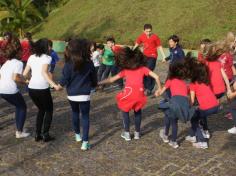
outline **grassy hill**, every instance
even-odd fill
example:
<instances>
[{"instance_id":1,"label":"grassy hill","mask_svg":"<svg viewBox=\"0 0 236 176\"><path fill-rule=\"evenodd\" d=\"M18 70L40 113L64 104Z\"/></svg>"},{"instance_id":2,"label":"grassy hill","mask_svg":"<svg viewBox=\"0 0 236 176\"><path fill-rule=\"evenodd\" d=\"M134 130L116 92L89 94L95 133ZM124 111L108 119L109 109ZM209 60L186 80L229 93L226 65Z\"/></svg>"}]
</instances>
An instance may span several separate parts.
<instances>
[{"instance_id":1,"label":"grassy hill","mask_svg":"<svg viewBox=\"0 0 236 176\"><path fill-rule=\"evenodd\" d=\"M142 32L144 23L151 23L154 27L153 31L159 35L164 45L166 45L166 40L170 34L176 34L180 36L184 47L193 48L198 46L199 40L206 37L214 40L217 39L223 38L228 31L236 31L236 0L176 0L70 0L66 5L54 11L45 22L38 26L34 30L35 34L35 38L44 37L48 37L54 39L64 39L69 36L74 35L89 38L100 42L103 41L106 36L112 35L116 38L117 43L128 44L132 44L136 38Z\"/></svg>"}]
</instances>

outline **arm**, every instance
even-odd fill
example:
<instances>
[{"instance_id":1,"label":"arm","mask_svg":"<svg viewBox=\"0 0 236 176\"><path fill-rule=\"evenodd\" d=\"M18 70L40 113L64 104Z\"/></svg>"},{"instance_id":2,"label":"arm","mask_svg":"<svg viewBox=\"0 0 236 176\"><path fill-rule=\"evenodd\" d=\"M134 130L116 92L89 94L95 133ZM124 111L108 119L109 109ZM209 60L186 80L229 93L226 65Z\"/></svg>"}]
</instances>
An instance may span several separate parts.
<instances>
[{"instance_id":1,"label":"arm","mask_svg":"<svg viewBox=\"0 0 236 176\"><path fill-rule=\"evenodd\" d=\"M133 48L134 51L135 49L140 45L136 42Z\"/></svg>"},{"instance_id":2,"label":"arm","mask_svg":"<svg viewBox=\"0 0 236 176\"><path fill-rule=\"evenodd\" d=\"M158 86L158 90L160 91L161 89L161 85L160 80L158 75L151 71L149 72L149 76L150 76L155 79L156 82Z\"/></svg>"},{"instance_id":3,"label":"arm","mask_svg":"<svg viewBox=\"0 0 236 176\"><path fill-rule=\"evenodd\" d=\"M230 84L227 76L224 70L221 68L221 73L222 75L227 88L227 92L231 92Z\"/></svg>"},{"instance_id":4,"label":"arm","mask_svg":"<svg viewBox=\"0 0 236 176\"><path fill-rule=\"evenodd\" d=\"M21 74L18 74L14 73L13 76L13 80L18 83L21 84L26 84L27 82L23 77Z\"/></svg>"},{"instance_id":5,"label":"arm","mask_svg":"<svg viewBox=\"0 0 236 176\"><path fill-rule=\"evenodd\" d=\"M162 46L160 46L156 49L159 49L161 53L162 57L162 61L165 62L166 60L165 59L166 57Z\"/></svg>"},{"instance_id":6,"label":"arm","mask_svg":"<svg viewBox=\"0 0 236 176\"><path fill-rule=\"evenodd\" d=\"M102 85L112 83L116 81L121 78L119 75L115 75L115 76L108 78L98 83L100 85Z\"/></svg>"},{"instance_id":7,"label":"arm","mask_svg":"<svg viewBox=\"0 0 236 176\"><path fill-rule=\"evenodd\" d=\"M191 105L193 105L195 101L195 92L194 91L190 91L190 101Z\"/></svg>"},{"instance_id":8,"label":"arm","mask_svg":"<svg viewBox=\"0 0 236 176\"><path fill-rule=\"evenodd\" d=\"M60 87L52 80L48 71L49 64L48 66L48 64L44 64L42 68L42 74L43 76L51 86L55 88L55 90L60 90Z\"/></svg>"},{"instance_id":9,"label":"arm","mask_svg":"<svg viewBox=\"0 0 236 176\"><path fill-rule=\"evenodd\" d=\"M234 65L232 65L232 69L234 77L236 74L236 70Z\"/></svg>"}]
</instances>

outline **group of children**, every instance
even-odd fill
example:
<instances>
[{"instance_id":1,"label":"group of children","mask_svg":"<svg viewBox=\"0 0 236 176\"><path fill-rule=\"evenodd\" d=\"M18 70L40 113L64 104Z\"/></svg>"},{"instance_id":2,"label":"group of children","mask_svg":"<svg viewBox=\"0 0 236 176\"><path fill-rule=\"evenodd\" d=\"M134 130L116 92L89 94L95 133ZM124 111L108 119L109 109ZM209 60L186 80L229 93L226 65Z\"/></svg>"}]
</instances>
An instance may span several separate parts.
<instances>
[{"instance_id":1,"label":"group of children","mask_svg":"<svg viewBox=\"0 0 236 176\"><path fill-rule=\"evenodd\" d=\"M55 139L49 133L53 115L53 102L50 90L50 86L59 91L66 87L67 98L71 107L73 128L75 133L75 140L78 142L82 141L81 149L86 150L90 148L89 142L89 130L90 124L89 119L91 92L97 87L102 88L107 84L115 82L124 89L116 95L116 99L118 107L122 112L124 130L120 136L127 141L131 141L129 112L133 110L135 124L134 139L138 140L141 136L141 128L142 110L148 101L146 95L150 95L154 86L149 84L157 83L157 90L153 93L157 96L162 96L165 98L157 106L164 112L164 128L160 130L160 138L174 148L178 148L179 144L177 143L178 121L188 122L192 123L186 140L192 142L194 147L205 149L208 148L208 140L210 136L207 120L208 116L215 114L221 109L220 98L226 93L230 103L230 107L228 116L234 118L234 127L228 130L229 133L236 134L236 83L234 84L235 69L233 63L233 53L235 45L235 39L230 42L226 41L212 43L207 38L202 41L202 48L198 58L194 58L189 52L186 56L179 44L179 38L174 34L168 39L170 48L170 56L166 58L164 52L161 52L163 57L163 62L170 60L168 75L164 85L161 85L159 76L153 72L156 62L157 52L152 48L162 48L158 37L151 33L152 26L148 25L144 25L144 32L137 40L134 48L116 46L114 38L107 38L107 48L101 44L97 45L89 40L76 38L69 40L65 52L65 63L59 83L54 82L50 73L54 66L50 67L52 60L50 53L52 45L48 39L41 39L35 42L32 46L32 53L28 59L23 72L23 65L20 60L22 55L22 47L19 40L13 36L11 43L3 51L6 61L2 66L0 70L0 93L1 97L16 107L16 138L22 138L31 135L23 130L26 114L26 104L22 96L17 87L17 83L28 84L28 92L33 102L38 109L36 120L35 141L42 141L47 142ZM141 43L145 44L143 53L137 48ZM80 125L80 115L83 132L81 136ZM169 132L170 127L173 129L170 137ZM109 77L110 72L112 76Z\"/></svg>"}]
</instances>

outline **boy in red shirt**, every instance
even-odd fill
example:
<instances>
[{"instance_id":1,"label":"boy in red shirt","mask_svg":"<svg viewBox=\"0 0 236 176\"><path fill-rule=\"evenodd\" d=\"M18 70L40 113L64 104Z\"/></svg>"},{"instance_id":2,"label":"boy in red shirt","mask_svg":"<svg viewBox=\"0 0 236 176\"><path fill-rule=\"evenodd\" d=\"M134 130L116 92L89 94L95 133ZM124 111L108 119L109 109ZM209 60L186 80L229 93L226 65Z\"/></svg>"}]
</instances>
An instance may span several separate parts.
<instances>
[{"instance_id":1,"label":"boy in red shirt","mask_svg":"<svg viewBox=\"0 0 236 176\"><path fill-rule=\"evenodd\" d=\"M26 64L28 60L28 59L32 53L31 54L32 42L32 37L30 32L27 32L25 35L24 39L21 41L22 53L21 59L23 63L25 69Z\"/></svg>"},{"instance_id":2,"label":"boy in red shirt","mask_svg":"<svg viewBox=\"0 0 236 176\"><path fill-rule=\"evenodd\" d=\"M166 57L164 53L163 49L161 45L161 42L158 36L157 35L152 33L152 25L150 24L145 24L144 27L144 31L137 39L135 44L134 49L142 44L143 46L143 53L145 56L147 61L147 65L146 65L149 69L153 71L155 69L157 57L158 55L157 49L160 49L161 55L162 53L163 62L164 62ZM153 89L155 85L155 82L153 78L149 77L145 77L144 82L145 87L147 95L151 95Z\"/></svg>"}]
</instances>

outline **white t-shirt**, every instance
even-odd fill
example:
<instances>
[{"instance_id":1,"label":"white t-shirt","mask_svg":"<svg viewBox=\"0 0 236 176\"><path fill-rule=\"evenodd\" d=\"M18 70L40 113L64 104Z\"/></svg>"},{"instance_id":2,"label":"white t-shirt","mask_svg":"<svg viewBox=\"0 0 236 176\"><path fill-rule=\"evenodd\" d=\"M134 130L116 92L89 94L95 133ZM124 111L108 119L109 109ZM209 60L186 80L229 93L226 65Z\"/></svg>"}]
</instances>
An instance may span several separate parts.
<instances>
[{"instance_id":1,"label":"white t-shirt","mask_svg":"<svg viewBox=\"0 0 236 176\"><path fill-rule=\"evenodd\" d=\"M94 51L92 54L91 60L93 61L95 67L101 66L100 65L100 60L101 56L99 52L100 51Z\"/></svg>"},{"instance_id":2,"label":"white t-shirt","mask_svg":"<svg viewBox=\"0 0 236 176\"><path fill-rule=\"evenodd\" d=\"M39 57L35 55L31 55L28 60L27 63L28 67L29 65L31 69L31 75L32 75L30 80L29 83L28 87L32 89L47 89L49 87L49 83L47 81L44 77L42 73L42 71L43 65L48 64L48 66L51 62L52 58L49 56L45 54L43 54Z\"/></svg>"},{"instance_id":3,"label":"white t-shirt","mask_svg":"<svg viewBox=\"0 0 236 176\"><path fill-rule=\"evenodd\" d=\"M13 74L22 74L23 68L23 63L20 61L16 59L10 59L12 60L7 60L3 65L0 70L0 77L1 75L0 82L0 93L3 94L15 94L20 90L18 90L16 82L13 79Z\"/></svg>"}]
</instances>

